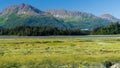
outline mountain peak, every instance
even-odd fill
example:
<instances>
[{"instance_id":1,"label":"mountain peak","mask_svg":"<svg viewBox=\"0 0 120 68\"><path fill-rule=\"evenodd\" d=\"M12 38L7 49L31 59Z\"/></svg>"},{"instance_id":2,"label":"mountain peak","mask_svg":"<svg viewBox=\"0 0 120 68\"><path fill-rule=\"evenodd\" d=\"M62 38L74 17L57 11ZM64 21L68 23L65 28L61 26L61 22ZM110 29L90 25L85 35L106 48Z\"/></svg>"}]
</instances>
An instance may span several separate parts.
<instances>
[{"instance_id":1,"label":"mountain peak","mask_svg":"<svg viewBox=\"0 0 120 68\"><path fill-rule=\"evenodd\" d=\"M28 4L23 3L19 4L23 6L24 6Z\"/></svg>"},{"instance_id":2,"label":"mountain peak","mask_svg":"<svg viewBox=\"0 0 120 68\"><path fill-rule=\"evenodd\" d=\"M120 21L120 19L119 19L115 17L110 14L104 14L100 16L100 18L108 20L115 22Z\"/></svg>"},{"instance_id":3,"label":"mountain peak","mask_svg":"<svg viewBox=\"0 0 120 68\"><path fill-rule=\"evenodd\" d=\"M33 6L27 4L21 3L23 4L15 5L11 6L3 10L2 15L4 15L14 13L20 14L33 15L37 15L43 13L43 12L38 9L33 7Z\"/></svg>"},{"instance_id":4,"label":"mountain peak","mask_svg":"<svg viewBox=\"0 0 120 68\"><path fill-rule=\"evenodd\" d=\"M96 18L97 17L92 14L83 12L75 11L69 11L62 9L57 10L51 9L45 11L47 12L54 16L55 17L61 18L74 17L84 17L82 16L87 17L92 17Z\"/></svg>"},{"instance_id":5,"label":"mountain peak","mask_svg":"<svg viewBox=\"0 0 120 68\"><path fill-rule=\"evenodd\" d=\"M55 17L61 18L65 18L68 17L68 12L66 10L62 9L57 10L55 9L49 9L44 12L46 12L54 16Z\"/></svg>"},{"instance_id":6,"label":"mountain peak","mask_svg":"<svg viewBox=\"0 0 120 68\"><path fill-rule=\"evenodd\" d=\"M104 14L99 17L115 17L110 14Z\"/></svg>"}]
</instances>

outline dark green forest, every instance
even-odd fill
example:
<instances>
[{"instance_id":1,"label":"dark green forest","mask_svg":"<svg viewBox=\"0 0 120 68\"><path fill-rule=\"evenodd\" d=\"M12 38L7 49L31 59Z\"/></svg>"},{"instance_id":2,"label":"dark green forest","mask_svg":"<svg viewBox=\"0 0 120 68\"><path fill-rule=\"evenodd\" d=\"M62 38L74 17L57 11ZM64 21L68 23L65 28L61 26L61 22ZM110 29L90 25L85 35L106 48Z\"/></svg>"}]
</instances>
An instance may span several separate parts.
<instances>
[{"instance_id":1,"label":"dark green forest","mask_svg":"<svg viewBox=\"0 0 120 68\"><path fill-rule=\"evenodd\" d=\"M47 27L43 27L29 26L20 26L13 28L2 28L1 26L0 31L0 35L9 35L24 36L48 36L55 35L53 36L60 35L109 35L120 34L120 25L117 21L117 23L109 25L110 26L103 26L95 28L91 31L76 29L61 29L54 27L49 27L45 26Z\"/></svg>"},{"instance_id":2,"label":"dark green forest","mask_svg":"<svg viewBox=\"0 0 120 68\"><path fill-rule=\"evenodd\" d=\"M94 30L90 33L93 35L109 35L120 34L120 25L118 21L117 23L109 25L110 26L103 26L93 29Z\"/></svg>"},{"instance_id":3,"label":"dark green forest","mask_svg":"<svg viewBox=\"0 0 120 68\"><path fill-rule=\"evenodd\" d=\"M56 35L88 35L89 33L89 31L86 31L78 29L66 29L62 30L64 29L60 29L53 27L40 27L26 26L18 26L20 27L10 28L1 28L0 31L0 35L11 35L24 36L43 36Z\"/></svg>"}]
</instances>

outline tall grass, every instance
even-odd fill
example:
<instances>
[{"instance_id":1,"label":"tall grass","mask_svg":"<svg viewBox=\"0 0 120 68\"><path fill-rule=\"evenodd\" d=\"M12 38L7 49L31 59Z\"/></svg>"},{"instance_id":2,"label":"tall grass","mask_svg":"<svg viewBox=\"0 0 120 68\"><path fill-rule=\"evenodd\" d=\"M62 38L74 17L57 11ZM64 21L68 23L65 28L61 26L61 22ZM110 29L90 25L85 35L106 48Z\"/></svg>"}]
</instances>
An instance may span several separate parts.
<instances>
[{"instance_id":1,"label":"tall grass","mask_svg":"<svg viewBox=\"0 0 120 68\"><path fill-rule=\"evenodd\" d=\"M47 68L65 68L63 67L72 68L76 68L80 67L84 65L97 65L102 64L106 61L109 61L114 63L120 61L120 41L119 43L120 39L119 38L113 39L114 38L100 39L88 39L80 38L82 39L76 38L51 38L47 39L23 39L5 40L0 40L0 68Z\"/></svg>"}]
</instances>

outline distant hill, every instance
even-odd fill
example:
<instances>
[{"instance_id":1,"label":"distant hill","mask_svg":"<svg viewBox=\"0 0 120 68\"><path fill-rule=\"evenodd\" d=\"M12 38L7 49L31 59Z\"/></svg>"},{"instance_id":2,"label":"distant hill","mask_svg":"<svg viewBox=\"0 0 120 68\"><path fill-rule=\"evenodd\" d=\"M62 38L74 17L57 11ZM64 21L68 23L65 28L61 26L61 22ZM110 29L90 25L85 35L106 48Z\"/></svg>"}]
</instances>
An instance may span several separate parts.
<instances>
[{"instance_id":1,"label":"distant hill","mask_svg":"<svg viewBox=\"0 0 120 68\"><path fill-rule=\"evenodd\" d=\"M119 22L120 20L120 19L117 18L109 14L104 14L99 17L103 19L104 19L115 22Z\"/></svg>"},{"instance_id":2,"label":"distant hill","mask_svg":"<svg viewBox=\"0 0 120 68\"><path fill-rule=\"evenodd\" d=\"M42 11L30 5L26 4L23 3L23 4L11 6L3 10L0 14L0 27L7 28L13 28L17 26L45 26L56 27L62 29L67 29L65 28L72 29L86 29L90 30L96 27L103 26L103 25L107 26L105 25L110 25L111 22L120 21L120 20L114 17L115 16L107 15L103 15L99 17L92 14L83 12L75 11L68 11L63 9L61 10L54 10L50 9L45 11Z\"/></svg>"}]
</instances>

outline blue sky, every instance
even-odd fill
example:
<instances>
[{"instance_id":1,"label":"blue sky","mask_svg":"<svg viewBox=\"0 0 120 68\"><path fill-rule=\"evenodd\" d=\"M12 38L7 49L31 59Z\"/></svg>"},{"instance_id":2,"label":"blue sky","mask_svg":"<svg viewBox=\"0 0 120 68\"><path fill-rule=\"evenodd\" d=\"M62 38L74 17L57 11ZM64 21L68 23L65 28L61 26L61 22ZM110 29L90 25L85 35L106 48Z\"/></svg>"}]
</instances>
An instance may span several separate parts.
<instances>
[{"instance_id":1,"label":"blue sky","mask_svg":"<svg viewBox=\"0 0 120 68\"><path fill-rule=\"evenodd\" d=\"M120 18L120 0L0 0L0 11L1 11L5 8L11 5L16 5L22 3L30 4L31 5L41 10L52 9L62 9L71 10L75 10L82 11L94 14L98 16L102 14L110 14L118 18Z\"/></svg>"}]
</instances>

